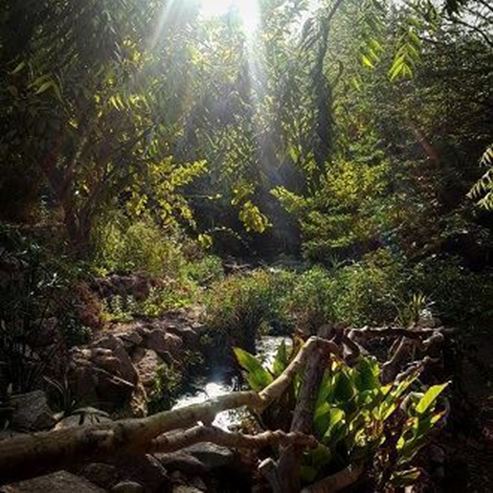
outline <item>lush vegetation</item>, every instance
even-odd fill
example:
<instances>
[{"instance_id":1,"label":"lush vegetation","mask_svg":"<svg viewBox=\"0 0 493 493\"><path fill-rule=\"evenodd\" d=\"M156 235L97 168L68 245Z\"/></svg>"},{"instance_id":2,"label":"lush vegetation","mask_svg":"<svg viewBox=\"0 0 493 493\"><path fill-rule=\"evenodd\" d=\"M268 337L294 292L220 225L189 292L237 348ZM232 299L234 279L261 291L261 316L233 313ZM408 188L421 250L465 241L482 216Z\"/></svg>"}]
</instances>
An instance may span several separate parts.
<instances>
[{"instance_id":1,"label":"lush vegetation","mask_svg":"<svg viewBox=\"0 0 493 493\"><path fill-rule=\"evenodd\" d=\"M259 336L268 334L308 338L326 325L356 328L394 326L410 328L442 325L458 328L459 346L487 326L493 314L493 121L491 117L493 78L493 10L486 0L315 0L274 0L244 1L176 0L8 0L0 13L0 405L13 394L56 387L69 404L56 407L73 407L69 376L74 370L74 354L88 354L97 340L105 339L102 352L125 346L130 366L155 372L143 400L151 413L171 406L177 394L187 389L188 377L218 363L232 364L233 346L251 388L258 391L281 373L293 356L283 345L273 368L263 368L253 355ZM435 424L442 424L444 385L424 385L415 373L388 384L381 381L383 363L365 354L352 366L343 359L331 362L319 391L313 426L320 446L303 457L302 476L307 484L356 462L371 466L378 491L416 480L414 458ZM139 349L113 340L134 329L133 342L171 325L167 340L181 356L171 355L159 344ZM300 382L293 382L288 410L293 411ZM148 351L154 351L159 362L155 369ZM186 336L172 333L177 321ZM394 414L406 402L404 419ZM203 331L194 340L195 324ZM267 410L279 417L282 410Z\"/></svg>"}]
</instances>

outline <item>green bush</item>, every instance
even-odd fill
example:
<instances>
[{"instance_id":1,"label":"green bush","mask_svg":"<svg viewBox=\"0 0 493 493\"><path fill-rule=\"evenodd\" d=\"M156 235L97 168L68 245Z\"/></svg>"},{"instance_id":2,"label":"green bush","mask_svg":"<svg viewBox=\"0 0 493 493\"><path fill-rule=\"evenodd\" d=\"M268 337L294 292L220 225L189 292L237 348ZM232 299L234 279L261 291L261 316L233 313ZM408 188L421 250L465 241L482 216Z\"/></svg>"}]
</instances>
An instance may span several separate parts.
<instances>
[{"instance_id":1,"label":"green bush","mask_svg":"<svg viewBox=\"0 0 493 493\"><path fill-rule=\"evenodd\" d=\"M176 233L168 233L164 231L149 219L142 219L133 223L117 215L113 215L105 223L98 226L94 235L95 251L95 265L102 273L113 272L125 273L132 272L139 272L154 275L174 275L182 269L185 263L184 255L179 245Z\"/></svg>"},{"instance_id":2,"label":"green bush","mask_svg":"<svg viewBox=\"0 0 493 493\"><path fill-rule=\"evenodd\" d=\"M334 312L336 320L348 323L356 326L367 324L377 324L394 321L398 317L400 306L406 303L408 298L414 293L408 293L408 274L402 262L388 250L381 249L365 256L360 262L340 269L336 275L337 293L335 303Z\"/></svg>"},{"instance_id":3,"label":"green bush","mask_svg":"<svg viewBox=\"0 0 493 493\"><path fill-rule=\"evenodd\" d=\"M319 266L313 267L298 276L291 291L284 300L284 309L288 315L294 317L300 329L313 332L323 323L342 322L355 326L387 324L395 322L406 326L417 321L423 309L429 309L449 324L465 324L473 320L490 317L493 312L493 275L489 273L475 273L462 266L458 259L430 257L414 265L386 249L380 249L367 255L359 262L346 266L329 270Z\"/></svg>"},{"instance_id":4,"label":"green bush","mask_svg":"<svg viewBox=\"0 0 493 493\"><path fill-rule=\"evenodd\" d=\"M320 326L335 319L335 315L334 310L337 287L336 280L330 272L321 266L316 266L298 275L291 292L287 293L284 299L284 306L286 310L295 320L296 326L304 332L309 333L315 333Z\"/></svg>"},{"instance_id":5,"label":"green bush","mask_svg":"<svg viewBox=\"0 0 493 493\"><path fill-rule=\"evenodd\" d=\"M450 324L467 325L473 321L482 320L489 320L493 314L493 273L486 271L479 273L474 272L462 266L458 258L450 257L439 258L432 256L416 264L413 273L413 284L432 300L435 313L445 322Z\"/></svg>"},{"instance_id":6,"label":"green bush","mask_svg":"<svg viewBox=\"0 0 493 493\"><path fill-rule=\"evenodd\" d=\"M208 285L215 281L218 281L224 278L224 271L221 259L218 257L211 255L207 255L201 258L187 262L182 269L182 275L198 283L199 285L204 286Z\"/></svg>"},{"instance_id":7,"label":"green bush","mask_svg":"<svg viewBox=\"0 0 493 493\"><path fill-rule=\"evenodd\" d=\"M0 225L0 269L1 273L0 284L0 399L10 385L13 392L26 392L43 386L43 378L50 369L50 358L46 357L48 349L43 345L32 345L33 341L38 341L45 328L51 327L48 333L61 335L61 343L66 347L87 342L91 330L84 326L79 317L79 301L74 286L82 276L80 266L61 256L55 255L40 242L16 228Z\"/></svg>"},{"instance_id":8,"label":"green bush","mask_svg":"<svg viewBox=\"0 0 493 493\"><path fill-rule=\"evenodd\" d=\"M258 269L249 273L231 276L213 284L206 298L208 325L215 340L223 340L223 347L233 345L247 348L253 350L258 332L272 324L282 322L283 297L292 284L294 275L286 271L270 271Z\"/></svg>"}]
</instances>

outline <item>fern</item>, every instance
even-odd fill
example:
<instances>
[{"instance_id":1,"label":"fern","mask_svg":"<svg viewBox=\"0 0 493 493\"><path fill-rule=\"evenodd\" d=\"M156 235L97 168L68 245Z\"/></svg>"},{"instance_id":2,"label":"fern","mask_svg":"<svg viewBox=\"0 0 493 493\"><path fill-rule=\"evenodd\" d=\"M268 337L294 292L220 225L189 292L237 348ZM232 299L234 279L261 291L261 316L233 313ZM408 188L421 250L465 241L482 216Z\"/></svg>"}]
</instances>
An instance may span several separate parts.
<instances>
[{"instance_id":1,"label":"fern","mask_svg":"<svg viewBox=\"0 0 493 493\"><path fill-rule=\"evenodd\" d=\"M395 80L401 78L412 78L414 73L414 68L419 60L421 55L422 42L418 34L422 29L422 22L416 17L412 16L407 19L407 25L402 35L400 36L397 47L389 72L390 80Z\"/></svg>"},{"instance_id":2,"label":"fern","mask_svg":"<svg viewBox=\"0 0 493 493\"><path fill-rule=\"evenodd\" d=\"M480 161L481 166L489 168L480 179L472 188L468 194L468 197L474 200L477 200L478 205L488 210L493 210L493 143L485 151Z\"/></svg>"}]
</instances>

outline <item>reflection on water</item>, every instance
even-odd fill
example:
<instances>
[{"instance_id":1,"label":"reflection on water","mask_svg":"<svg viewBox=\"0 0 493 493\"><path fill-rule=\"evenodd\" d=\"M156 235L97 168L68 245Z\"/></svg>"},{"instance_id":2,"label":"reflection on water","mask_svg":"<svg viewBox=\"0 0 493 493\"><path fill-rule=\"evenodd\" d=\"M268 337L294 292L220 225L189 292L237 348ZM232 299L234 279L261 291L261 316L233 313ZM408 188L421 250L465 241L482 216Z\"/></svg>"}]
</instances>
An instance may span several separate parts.
<instances>
[{"instance_id":1,"label":"reflection on water","mask_svg":"<svg viewBox=\"0 0 493 493\"><path fill-rule=\"evenodd\" d=\"M197 389L197 391L192 393L188 393L179 398L173 409L181 408L193 404L201 403L211 398L217 397L236 389L235 381L227 381L214 380L206 382L202 389ZM287 344L291 343L289 338L284 337L264 336L257 343L257 354L262 358L263 362L270 367L274 360L276 352L283 340ZM239 409L222 412L216 415L213 425L226 430L232 426L239 423L245 415L245 410Z\"/></svg>"}]
</instances>

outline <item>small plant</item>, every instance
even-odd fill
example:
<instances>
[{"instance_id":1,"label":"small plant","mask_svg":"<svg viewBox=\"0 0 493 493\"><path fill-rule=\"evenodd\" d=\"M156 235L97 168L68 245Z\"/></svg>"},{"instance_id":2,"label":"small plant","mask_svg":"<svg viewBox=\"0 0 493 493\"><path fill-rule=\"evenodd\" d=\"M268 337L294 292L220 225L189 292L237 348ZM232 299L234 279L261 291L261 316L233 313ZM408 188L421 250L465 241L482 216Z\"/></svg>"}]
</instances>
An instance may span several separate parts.
<instances>
[{"instance_id":1,"label":"small plant","mask_svg":"<svg viewBox=\"0 0 493 493\"><path fill-rule=\"evenodd\" d=\"M182 374L174 366L163 363L158 368L156 374L152 391L149 397L148 405L149 413L153 414L162 410L171 408L174 399L180 391L182 386Z\"/></svg>"},{"instance_id":2,"label":"small plant","mask_svg":"<svg viewBox=\"0 0 493 493\"><path fill-rule=\"evenodd\" d=\"M412 296L410 301L403 304L403 306L398 309L398 313L397 322L402 326L406 327L410 327L417 324L424 313L429 311L431 304L428 300L426 296L421 293L417 293Z\"/></svg>"},{"instance_id":3,"label":"small plant","mask_svg":"<svg viewBox=\"0 0 493 493\"><path fill-rule=\"evenodd\" d=\"M221 259L218 257L211 255L207 255L199 259L187 262L182 269L182 276L195 282L201 286L206 286L214 282L221 281L224 277L224 271Z\"/></svg>"}]
</instances>

